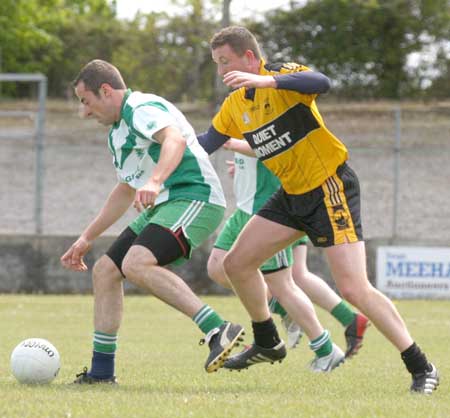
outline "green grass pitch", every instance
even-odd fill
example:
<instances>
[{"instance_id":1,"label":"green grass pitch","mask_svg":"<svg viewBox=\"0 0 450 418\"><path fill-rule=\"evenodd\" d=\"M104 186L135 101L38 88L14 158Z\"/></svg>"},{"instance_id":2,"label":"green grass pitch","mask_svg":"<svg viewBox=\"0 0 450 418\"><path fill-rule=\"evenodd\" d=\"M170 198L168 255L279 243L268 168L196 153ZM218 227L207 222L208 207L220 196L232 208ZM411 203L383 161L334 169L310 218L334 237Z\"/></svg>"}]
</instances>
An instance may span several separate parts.
<instances>
[{"instance_id":1,"label":"green grass pitch","mask_svg":"<svg viewBox=\"0 0 450 418\"><path fill-rule=\"evenodd\" d=\"M76 418L110 418L114 417L173 418L181 417L208 418L259 418L320 417L341 418L415 418L450 417L449 385L450 365L449 357L450 303L446 301L395 301L415 339L441 371L441 386L431 397L409 394L410 377L404 368L398 352L371 325L360 353L328 375L315 375L306 368L312 356L304 337L298 348L291 350L283 363L258 365L240 373L224 370L208 375L203 368L208 349L197 344L202 334L189 319L152 297L128 296L125 300L125 316L119 336L116 370L120 386L74 386L69 384L83 367L90 365L92 328L92 296L0 295L0 417L11 418ZM54 383L42 386L20 385L11 374L9 364L11 351L22 339L40 336L52 342L60 352L63 365ZM246 343L251 343L250 321L236 297L208 297L203 298L226 318L239 322L247 328ZM319 310L318 314L324 326L329 329L335 342L344 348L343 328L328 314Z\"/></svg>"}]
</instances>

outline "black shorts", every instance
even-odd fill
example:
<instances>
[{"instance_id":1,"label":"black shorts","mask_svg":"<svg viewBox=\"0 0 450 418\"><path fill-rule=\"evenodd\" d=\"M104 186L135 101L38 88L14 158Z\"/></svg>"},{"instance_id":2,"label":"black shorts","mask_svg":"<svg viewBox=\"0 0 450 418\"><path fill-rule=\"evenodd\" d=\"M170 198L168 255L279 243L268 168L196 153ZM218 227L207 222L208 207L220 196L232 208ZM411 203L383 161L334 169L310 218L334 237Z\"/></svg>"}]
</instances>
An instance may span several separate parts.
<instances>
[{"instance_id":1,"label":"black shorts","mask_svg":"<svg viewBox=\"0 0 450 418\"><path fill-rule=\"evenodd\" d=\"M348 242L356 242L363 239L360 212L360 190L358 178L352 169L345 163L337 169L336 174L330 177L319 187L309 192L299 195L288 195L281 187L260 210L257 215L286 226L305 232L315 247L327 247Z\"/></svg>"},{"instance_id":2,"label":"black shorts","mask_svg":"<svg viewBox=\"0 0 450 418\"><path fill-rule=\"evenodd\" d=\"M164 266L169 264L181 257L185 256L189 253L190 247L185 237L181 228L174 232L169 229L156 224L150 224L145 227L143 231L138 235L128 227L123 231L110 247L106 253L111 259L122 273L122 262L131 246L136 245L140 245L149 249L153 254L157 260L159 266Z\"/></svg>"}]
</instances>

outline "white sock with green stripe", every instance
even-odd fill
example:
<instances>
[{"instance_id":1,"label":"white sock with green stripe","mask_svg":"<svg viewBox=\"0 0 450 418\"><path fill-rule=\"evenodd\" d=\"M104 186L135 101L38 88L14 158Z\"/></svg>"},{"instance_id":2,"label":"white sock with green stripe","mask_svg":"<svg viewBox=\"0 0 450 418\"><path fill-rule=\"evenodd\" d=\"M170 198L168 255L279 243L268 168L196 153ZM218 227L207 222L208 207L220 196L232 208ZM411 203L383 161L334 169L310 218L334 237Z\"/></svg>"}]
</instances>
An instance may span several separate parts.
<instances>
[{"instance_id":1,"label":"white sock with green stripe","mask_svg":"<svg viewBox=\"0 0 450 418\"><path fill-rule=\"evenodd\" d=\"M97 331L95 331L93 338L93 353L91 369L88 375L101 379L106 379L114 376L115 352L117 348L117 340L118 338L116 334L109 334Z\"/></svg>"},{"instance_id":2,"label":"white sock with green stripe","mask_svg":"<svg viewBox=\"0 0 450 418\"><path fill-rule=\"evenodd\" d=\"M333 346L332 348L332 343L329 332L328 330L325 330L319 337L311 341L310 340L309 346L315 353L318 357L324 357L328 355L332 352Z\"/></svg>"},{"instance_id":3,"label":"white sock with green stripe","mask_svg":"<svg viewBox=\"0 0 450 418\"><path fill-rule=\"evenodd\" d=\"M281 316L281 318L284 318L287 314L286 310L283 307L276 298L272 297L269 302L269 308L272 313L275 313Z\"/></svg>"},{"instance_id":4,"label":"white sock with green stripe","mask_svg":"<svg viewBox=\"0 0 450 418\"><path fill-rule=\"evenodd\" d=\"M117 342L118 336L115 334L109 334L97 331L95 330L93 340L94 351L104 353L110 354L114 354L117 348Z\"/></svg>"},{"instance_id":5,"label":"white sock with green stripe","mask_svg":"<svg viewBox=\"0 0 450 418\"><path fill-rule=\"evenodd\" d=\"M225 322L209 305L205 305L194 315L193 320L204 334L207 334L211 330L215 328L219 327Z\"/></svg>"}]
</instances>

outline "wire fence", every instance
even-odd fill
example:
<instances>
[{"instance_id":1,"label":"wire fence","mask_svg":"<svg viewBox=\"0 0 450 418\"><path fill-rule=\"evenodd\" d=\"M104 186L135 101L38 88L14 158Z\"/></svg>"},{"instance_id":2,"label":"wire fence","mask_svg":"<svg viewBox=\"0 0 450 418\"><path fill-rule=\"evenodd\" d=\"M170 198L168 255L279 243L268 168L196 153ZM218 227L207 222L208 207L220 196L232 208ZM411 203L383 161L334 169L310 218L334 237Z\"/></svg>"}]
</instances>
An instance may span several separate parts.
<instances>
[{"instance_id":1,"label":"wire fence","mask_svg":"<svg viewBox=\"0 0 450 418\"><path fill-rule=\"evenodd\" d=\"M44 137L45 113L45 108L47 96L47 77L42 74L0 73L0 86L2 82L27 83L37 83L37 106L34 112L27 110L15 110L9 109L0 111L0 118L10 119L11 118L26 118L34 121L34 128L30 135L33 139L33 145L35 149L34 156L34 167L35 171L34 180L34 206L33 204L34 213L33 218L35 227L34 232L38 235L42 233L42 195L44 167L42 165L42 161ZM7 129L0 131L0 141L5 134L5 138L14 138L14 135L9 134ZM21 138L24 136L23 132L17 137Z\"/></svg>"},{"instance_id":2,"label":"wire fence","mask_svg":"<svg viewBox=\"0 0 450 418\"><path fill-rule=\"evenodd\" d=\"M329 129L348 146L350 157L349 163L359 176L362 192L362 213L365 238L409 239L422 243L450 244L450 104L397 104L387 103L357 104L325 103L319 107ZM34 122L29 116L17 117L0 115L0 234L15 234L77 235L97 213L116 181L110 155L107 149L107 130L94 121L78 120L77 104L73 102L52 102L47 105L45 139L42 143L41 164L36 157L36 137L24 134L29 129L33 130ZM232 182L227 176L225 160L232 157L227 151L220 150L211 158L221 178L229 203L228 213L233 209ZM27 111L36 106L27 102L0 103L0 110ZM188 113L189 117L197 131L203 131L209 125L210 117ZM111 236L119 233L136 214L131 209L120 222L108 231ZM35 202L40 193L41 215L36 217ZM41 189L37 185L36 179L42 179Z\"/></svg>"}]
</instances>

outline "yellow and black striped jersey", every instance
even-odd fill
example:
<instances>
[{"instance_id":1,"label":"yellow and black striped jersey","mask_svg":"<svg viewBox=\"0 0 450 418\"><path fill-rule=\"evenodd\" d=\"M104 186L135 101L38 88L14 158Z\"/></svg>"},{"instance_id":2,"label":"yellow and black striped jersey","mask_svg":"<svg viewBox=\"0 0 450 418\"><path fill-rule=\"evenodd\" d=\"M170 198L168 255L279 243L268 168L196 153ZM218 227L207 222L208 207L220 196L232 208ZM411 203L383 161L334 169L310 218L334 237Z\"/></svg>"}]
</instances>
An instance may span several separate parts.
<instances>
[{"instance_id":1,"label":"yellow and black striped jersey","mask_svg":"<svg viewBox=\"0 0 450 418\"><path fill-rule=\"evenodd\" d=\"M304 94L291 90L268 88L249 89L241 88L232 92L225 100L212 122L214 128L223 135L247 140L259 159L278 177L285 191L289 194L303 194L320 186L328 178L336 173L336 168L348 159L346 146L326 128L315 102L316 94ZM304 66L293 63L273 65L267 65L262 60L259 74L272 76L309 70Z\"/></svg>"}]
</instances>

